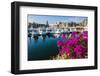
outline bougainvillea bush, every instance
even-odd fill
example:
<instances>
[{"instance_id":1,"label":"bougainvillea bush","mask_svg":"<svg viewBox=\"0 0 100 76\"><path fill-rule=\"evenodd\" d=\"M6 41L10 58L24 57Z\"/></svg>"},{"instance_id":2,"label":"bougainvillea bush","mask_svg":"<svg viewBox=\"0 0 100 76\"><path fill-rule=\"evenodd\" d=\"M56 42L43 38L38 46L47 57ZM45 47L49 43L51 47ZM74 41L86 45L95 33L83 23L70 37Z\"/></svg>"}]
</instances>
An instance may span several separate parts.
<instances>
[{"instance_id":1,"label":"bougainvillea bush","mask_svg":"<svg viewBox=\"0 0 100 76\"><path fill-rule=\"evenodd\" d=\"M57 41L57 45L58 49L59 52L57 56L53 57L53 59L72 59L87 58L88 56L87 52L88 54L88 32L86 31L82 31L84 32L74 32L70 33L70 35L66 38L65 34L63 34L61 35L62 39Z\"/></svg>"}]
</instances>

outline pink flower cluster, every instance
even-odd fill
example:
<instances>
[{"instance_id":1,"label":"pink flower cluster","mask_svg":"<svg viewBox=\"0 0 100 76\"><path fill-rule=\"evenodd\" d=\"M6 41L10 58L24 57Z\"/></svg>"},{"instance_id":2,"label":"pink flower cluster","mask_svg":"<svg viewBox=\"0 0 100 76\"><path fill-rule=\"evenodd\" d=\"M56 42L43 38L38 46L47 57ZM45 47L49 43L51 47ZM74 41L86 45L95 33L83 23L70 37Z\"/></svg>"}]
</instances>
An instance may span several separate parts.
<instances>
[{"instance_id":1,"label":"pink flower cluster","mask_svg":"<svg viewBox=\"0 0 100 76\"><path fill-rule=\"evenodd\" d=\"M78 58L86 58L87 57L88 45L88 32L86 31L82 32L72 32L68 38L66 38L65 34L63 34L61 35L62 39L63 40L58 40L57 43L58 48L59 52L60 57L61 56L65 54L69 56L69 58L75 58L73 59Z\"/></svg>"}]
</instances>

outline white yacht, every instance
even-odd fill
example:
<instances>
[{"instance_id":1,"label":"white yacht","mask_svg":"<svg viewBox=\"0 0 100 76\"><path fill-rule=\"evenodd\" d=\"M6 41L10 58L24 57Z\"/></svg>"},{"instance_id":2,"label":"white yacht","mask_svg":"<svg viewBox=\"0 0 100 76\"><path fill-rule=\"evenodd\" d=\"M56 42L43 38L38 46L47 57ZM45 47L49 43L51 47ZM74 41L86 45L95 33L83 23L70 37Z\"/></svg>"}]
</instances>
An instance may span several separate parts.
<instances>
[{"instance_id":1,"label":"white yacht","mask_svg":"<svg viewBox=\"0 0 100 76\"><path fill-rule=\"evenodd\" d=\"M34 30L31 32L32 36L37 35L39 34L38 30Z\"/></svg>"},{"instance_id":2,"label":"white yacht","mask_svg":"<svg viewBox=\"0 0 100 76\"><path fill-rule=\"evenodd\" d=\"M61 33L61 31L62 30L59 29L55 30L55 33Z\"/></svg>"},{"instance_id":3,"label":"white yacht","mask_svg":"<svg viewBox=\"0 0 100 76\"><path fill-rule=\"evenodd\" d=\"M46 29L40 29L38 30L40 35L45 35L46 33Z\"/></svg>"}]
</instances>

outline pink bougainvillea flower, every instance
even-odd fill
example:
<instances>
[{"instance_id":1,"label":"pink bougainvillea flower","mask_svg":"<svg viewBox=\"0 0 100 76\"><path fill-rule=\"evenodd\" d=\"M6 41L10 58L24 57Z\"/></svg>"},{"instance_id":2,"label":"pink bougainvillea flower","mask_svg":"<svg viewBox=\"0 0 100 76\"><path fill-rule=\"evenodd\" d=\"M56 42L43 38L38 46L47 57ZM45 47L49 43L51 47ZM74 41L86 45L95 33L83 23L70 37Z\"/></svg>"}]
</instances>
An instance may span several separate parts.
<instances>
[{"instance_id":1,"label":"pink bougainvillea flower","mask_svg":"<svg viewBox=\"0 0 100 76\"><path fill-rule=\"evenodd\" d=\"M85 40L89 39L88 38L88 32L85 31L85 33L84 31L82 35Z\"/></svg>"},{"instance_id":2,"label":"pink bougainvillea flower","mask_svg":"<svg viewBox=\"0 0 100 76\"><path fill-rule=\"evenodd\" d=\"M62 41L58 40L57 42L57 46L60 47L62 45Z\"/></svg>"},{"instance_id":3,"label":"pink bougainvillea flower","mask_svg":"<svg viewBox=\"0 0 100 76\"><path fill-rule=\"evenodd\" d=\"M74 47L74 52L75 52L77 57L79 57L83 56L85 52L85 48L81 45L77 45L75 49Z\"/></svg>"},{"instance_id":4,"label":"pink bougainvillea flower","mask_svg":"<svg viewBox=\"0 0 100 76\"><path fill-rule=\"evenodd\" d=\"M71 52L69 48L65 47L67 48L64 48L64 51L68 54Z\"/></svg>"},{"instance_id":5,"label":"pink bougainvillea flower","mask_svg":"<svg viewBox=\"0 0 100 76\"><path fill-rule=\"evenodd\" d=\"M87 56L88 46L87 47L88 43L88 32L86 31L82 32L79 33L77 32L73 32L70 34L72 35L67 38L66 39L65 34L62 34L61 36L62 40L58 40L57 43L58 48L59 52L59 55L63 56L61 55L65 54L69 55L70 58L85 58Z\"/></svg>"},{"instance_id":6,"label":"pink bougainvillea flower","mask_svg":"<svg viewBox=\"0 0 100 76\"><path fill-rule=\"evenodd\" d=\"M76 32L72 32L71 34L71 38L74 38L78 36L78 33Z\"/></svg>"},{"instance_id":7,"label":"pink bougainvillea flower","mask_svg":"<svg viewBox=\"0 0 100 76\"><path fill-rule=\"evenodd\" d=\"M78 39L76 38L72 38L74 39L70 39L65 42L66 47L67 46L71 46L72 47L76 46L77 42L78 44Z\"/></svg>"},{"instance_id":8,"label":"pink bougainvillea flower","mask_svg":"<svg viewBox=\"0 0 100 76\"><path fill-rule=\"evenodd\" d=\"M65 39L65 37L66 39L65 34L63 34L61 35L62 39Z\"/></svg>"}]
</instances>

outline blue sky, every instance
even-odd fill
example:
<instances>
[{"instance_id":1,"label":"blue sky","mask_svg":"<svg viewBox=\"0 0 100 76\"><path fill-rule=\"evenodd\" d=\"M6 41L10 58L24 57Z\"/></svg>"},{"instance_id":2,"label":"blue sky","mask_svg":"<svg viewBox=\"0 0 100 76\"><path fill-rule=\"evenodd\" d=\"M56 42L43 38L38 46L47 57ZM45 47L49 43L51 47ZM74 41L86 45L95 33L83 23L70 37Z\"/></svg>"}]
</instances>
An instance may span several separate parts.
<instances>
[{"instance_id":1,"label":"blue sky","mask_svg":"<svg viewBox=\"0 0 100 76\"><path fill-rule=\"evenodd\" d=\"M47 20L49 24L55 24L55 23L60 21L61 22L79 22L87 18L88 17L78 16L58 16L44 15L28 15L28 22L34 22L41 23L45 24Z\"/></svg>"}]
</instances>

